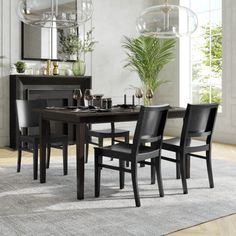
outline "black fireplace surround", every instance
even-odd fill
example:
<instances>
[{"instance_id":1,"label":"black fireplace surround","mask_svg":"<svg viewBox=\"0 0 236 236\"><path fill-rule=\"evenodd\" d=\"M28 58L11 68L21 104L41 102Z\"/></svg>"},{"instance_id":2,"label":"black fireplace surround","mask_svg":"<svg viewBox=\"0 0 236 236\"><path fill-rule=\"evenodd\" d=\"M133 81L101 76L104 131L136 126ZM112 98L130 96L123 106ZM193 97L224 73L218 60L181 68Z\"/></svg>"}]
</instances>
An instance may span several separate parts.
<instances>
[{"instance_id":1,"label":"black fireplace surround","mask_svg":"<svg viewBox=\"0 0 236 236\"><path fill-rule=\"evenodd\" d=\"M18 128L16 112L16 99L34 100L37 99L46 99L49 106L68 106L75 105L75 101L72 99L72 95L73 89L77 88L81 88L82 92L87 88L91 88L92 85L91 76L54 76L32 75L22 75L19 74L15 75L10 75L10 148L16 149L17 136ZM72 125L62 124L55 122L51 124L52 132L56 130L58 134L59 133L67 134L71 143L73 143L74 137L74 129Z\"/></svg>"}]
</instances>

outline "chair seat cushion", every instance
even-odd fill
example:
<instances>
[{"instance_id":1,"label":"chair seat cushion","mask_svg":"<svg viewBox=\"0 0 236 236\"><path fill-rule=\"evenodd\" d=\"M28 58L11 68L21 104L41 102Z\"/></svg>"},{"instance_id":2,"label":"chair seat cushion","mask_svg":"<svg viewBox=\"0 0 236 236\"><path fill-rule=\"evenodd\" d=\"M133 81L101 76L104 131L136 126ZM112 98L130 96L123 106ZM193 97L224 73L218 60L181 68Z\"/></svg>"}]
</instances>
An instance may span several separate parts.
<instances>
[{"instance_id":1,"label":"chair seat cushion","mask_svg":"<svg viewBox=\"0 0 236 236\"><path fill-rule=\"evenodd\" d=\"M177 152L181 149L180 144L180 138L178 137L173 138L164 140L163 139L162 149L172 151ZM195 140L191 139L191 142L189 146L187 146L185 151L188 152L192 152L203 151L208 150L209 147L210 146L206 144L206 142L198 140Z\"/></svg>"}]
</instances>

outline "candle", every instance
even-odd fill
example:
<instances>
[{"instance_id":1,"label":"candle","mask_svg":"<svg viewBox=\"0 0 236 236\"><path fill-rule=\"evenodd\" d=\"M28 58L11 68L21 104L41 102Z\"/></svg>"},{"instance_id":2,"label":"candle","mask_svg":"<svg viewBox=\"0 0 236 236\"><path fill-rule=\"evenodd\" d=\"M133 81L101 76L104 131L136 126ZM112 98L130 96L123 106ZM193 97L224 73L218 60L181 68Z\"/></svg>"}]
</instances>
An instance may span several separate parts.
<instances>
[{"instance_id":1,"label":"candle","mask_svg":"<svg viewBox=\"0 0 236 236\"><path fill-rule=\"evenodd\" d=\"M135 99L133 94L132 97L132 103L133 107L135 104L135 100L133 99Z\"/></svg>"}]
</instances>

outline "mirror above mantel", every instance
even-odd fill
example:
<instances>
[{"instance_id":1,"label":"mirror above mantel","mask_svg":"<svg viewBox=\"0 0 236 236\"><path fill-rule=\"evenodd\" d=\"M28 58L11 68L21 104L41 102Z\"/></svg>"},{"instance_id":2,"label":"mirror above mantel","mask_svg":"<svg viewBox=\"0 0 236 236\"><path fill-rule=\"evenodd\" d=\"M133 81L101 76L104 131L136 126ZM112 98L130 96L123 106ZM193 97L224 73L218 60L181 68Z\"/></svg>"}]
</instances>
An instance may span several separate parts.
<instances>
[{"instance_id":1,"label":"mirror above mantel","mask_svg":"<svg viewBox=\"0 0 236 236\"><path fill-rule=\"evenodd\" d=\"M49 60L47 59L62 61L64 60L69 61L75 61L71 59L73 58L66 58L66 56L59 53L59 48L60 44L59 39L59 31L55 28L42 28L22 23L21 26L22 39L21 56L22 60ZM66 29L64 30L68 30L70 29Z\"/></svg>"}]
</instances>

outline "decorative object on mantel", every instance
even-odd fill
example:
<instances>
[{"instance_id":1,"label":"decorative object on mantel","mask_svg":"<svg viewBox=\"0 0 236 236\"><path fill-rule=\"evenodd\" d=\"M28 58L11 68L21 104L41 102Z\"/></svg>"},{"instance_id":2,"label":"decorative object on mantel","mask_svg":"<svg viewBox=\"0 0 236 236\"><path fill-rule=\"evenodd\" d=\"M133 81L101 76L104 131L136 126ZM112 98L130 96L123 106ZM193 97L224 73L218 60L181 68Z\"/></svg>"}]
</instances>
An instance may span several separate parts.
<instances>
[{"instance_id":1,"label":"decorative object on mantel","mask_svg":"<svg viewBox=\"0 0 236 236\"><path fill-rule=\"evenodd\" d=\"M86 66L85 62L81 58L85 56L86 53L91 52L94 50L94 46L98 42L93 40L92 33L94 28L93 28L86 33L86 37L83 39L78 35L76 29L70 29L70 31L67 35L63 30L59 30L59 44L60 46L59 53L64 55L74 56L78 59L73 63L72 67L72 70L75 76L76 75L84 75L86 70Z\"/></svg>"},{"instance_id":2,"label":"decorative object on mantel","mask_svg":"<svg viewBox=\"0 0 236 236\"><path fill-rule=\"evenodd\" d=\"M165 0L165 3L162 5L153 6L146 9L141 13L137 21L137 29L140 34L145 35L151 35L160 38L173 38L192 35L191 34L196 31L198 25L198 21L197 16L191 9L181 6L177 5L172 5L168 4L168 0Z\"/></svg>"},{"instance_id":3,"label":"decorative object on mantel","mask_svg":"<svg viewBox=\"0 0 236 236\"><path fill-rule=\"evenodd\" d=\"M59 75L59 68L58 67L59 65L58 61L54 61L53 64L54 68L53 69L53 75Z\"/></svg>"},{"instance_id":4,"label":"decorative object on mantel","mask_svg":"<svg viewBox=\"0 0 236 236\"><path fill-rule=\"evenodd\" d=\"M19 0L17 7L17 12L20 20L27 24L40 27L49 28L64 28L77 27L90 19L92 15L93 9L92 0L72 0L68 1L62 0Z\"/></svg>"},{"instance_id":5,"label":"decorative object on mantel","mask_svg":"<svg viewBox=\"0 0 236 236\"><path fill-rule=\"evenodd\" d=\"M21 61L17 61L14 65L16 66L16 69L18 73L24 73L26 68L27 67L25 62Z\"/></svg>"},{"instance_id":6,"label":"decorative object on mantel","mask_svg":"<svg viewBox=\"0 0 236 236\"><path fill-rule=\"evenodd\" d=\"M158 77L159 73L165 65L174 59L173 55L173 51L175 47L175 39L160 39L155 37L149 36L142 36L142 35L137 38L131 38L125 37L125 38L122 44L123 47L126 51L127 58L127 62L124 67L128 67L132 70L138 73L140 79L142 83L144 94L144 104L149 105L151 100L147 98L147 95L151 90L153 94L162 84L167 82L166 80L162 80Z\"/></svg>"},{"instance_id":7,"label":"decorative object on mantel","mask_svg":"<svg viewBox=\"0 0 236 236\"><path fill-rule=\"evenodd\" d=\"M51 70L51 60L47 60L46 73L46 75L52 75Z\"/></svg>"},{"instance_id":8,"label":"decorative object on mantel","mask_svg":"<svg viewBox=\"0 0 236 236\"><path fill-rule=\"evenodd\" d=\"M65 75L68 76L72 76L73 74L72 70L68 68L67 67L64 71Z\"/></svg>"},{"instance_id":9,"label":"decorative object on mantel","mask_svg":"<svg viewBox=\"0 0 236 236\"><path fill-rule=\"evenodd\" d=\"M73 62L72 67L73 74L76 76L84 76L86 71L86 63L82 60L78 59L80 60L75 60L77 61Z\"/></svg>"}]
</instances>

